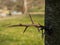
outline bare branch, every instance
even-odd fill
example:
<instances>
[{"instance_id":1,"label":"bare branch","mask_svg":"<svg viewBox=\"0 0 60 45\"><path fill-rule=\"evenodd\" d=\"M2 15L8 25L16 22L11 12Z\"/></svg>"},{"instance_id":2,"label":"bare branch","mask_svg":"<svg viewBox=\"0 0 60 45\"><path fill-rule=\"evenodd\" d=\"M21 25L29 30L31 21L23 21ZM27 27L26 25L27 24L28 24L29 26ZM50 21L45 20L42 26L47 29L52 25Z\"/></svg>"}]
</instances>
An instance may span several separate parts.
<instances>
[{"instance_id":1,"label":"bare branch","mask_svg":"<svg viewBox=\"0 0 60 45\"><path fill-rule=\"evenodd\" d=\"M15 25L7 26L9 27L16 27L21 26L25 27L30 26L40 27L40 25L36 24L19 24Z\"/></svg>"}]
</instances>

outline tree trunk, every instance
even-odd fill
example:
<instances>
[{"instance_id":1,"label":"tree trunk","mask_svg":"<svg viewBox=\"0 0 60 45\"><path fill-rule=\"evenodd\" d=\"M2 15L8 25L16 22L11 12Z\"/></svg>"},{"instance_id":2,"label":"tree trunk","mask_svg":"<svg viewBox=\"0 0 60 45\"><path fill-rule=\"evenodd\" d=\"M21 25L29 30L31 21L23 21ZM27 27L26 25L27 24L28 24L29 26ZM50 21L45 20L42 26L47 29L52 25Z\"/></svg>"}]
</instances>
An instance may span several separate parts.
<instances>
[{"instance_id":1,"label":"tree trunk","mask_svg":"<svg viewBox=\"0 0 60 45\"><path fill-rule=\"evenodd\" d=\"M45 0L46 2L46 8L45 21L45 26L52 27L52 31L54 31L50 34L52 35L48 35L48 32L45 36L45 45L60 45L60 15L59 17L60 13L60 2L57 0ZM47 31L46 29L45 32ZM50 29L50 31L51 31L51 30Z\"/></svg>"},{"instance_id":2,"label":"tree trunk","mask_svg":"<svg viewBox=\"0 0 60 45\"><path fill-rule=\"evenodd\" d=\"M27 0L24 0L24 14L27 14Z\"/></svg>"}]
</instances>

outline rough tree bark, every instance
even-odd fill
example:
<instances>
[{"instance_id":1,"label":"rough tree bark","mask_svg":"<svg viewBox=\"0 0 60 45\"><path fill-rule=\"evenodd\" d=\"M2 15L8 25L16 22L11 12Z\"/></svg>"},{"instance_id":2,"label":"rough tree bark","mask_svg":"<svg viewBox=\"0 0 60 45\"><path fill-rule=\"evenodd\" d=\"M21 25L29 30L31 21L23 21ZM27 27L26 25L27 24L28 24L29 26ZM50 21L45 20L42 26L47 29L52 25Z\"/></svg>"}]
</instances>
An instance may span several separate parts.
<instances>
[{"instance_id":1,"label":"rough tree bark","mask_svg":"<svg viewBox=\"0 0 60 45\"><path fill-rule=\"evenodd\" d=\"M45 37L45 45L60 45L60 15L59 17L60 13L60 2L57 0L45 0L46 2L46 8L45 21L45 25L49 27L52 27L53 33L52 31L51 35L46 34ZM46 32L46 31L45 30L45 32Z\"/></svg>"}]
</instances>

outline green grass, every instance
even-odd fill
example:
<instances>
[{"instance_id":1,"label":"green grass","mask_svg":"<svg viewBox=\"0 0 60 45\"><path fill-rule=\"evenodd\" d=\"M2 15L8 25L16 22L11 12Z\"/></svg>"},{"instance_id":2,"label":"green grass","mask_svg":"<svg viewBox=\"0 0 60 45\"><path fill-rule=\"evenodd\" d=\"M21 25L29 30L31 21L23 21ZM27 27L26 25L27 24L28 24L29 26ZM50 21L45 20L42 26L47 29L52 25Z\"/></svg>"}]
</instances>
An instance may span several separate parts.
<instances>
[{"instance_id":1,"label":"green grass","mask_svg":"<svg viewBox=\"0 0 60 45\"><path fill-rule=\"evenodd\" d=\"M25 27L6 27L13 24L19 24L19 23L22 23L22 24L31 24L31 22L29 16L28 15L27 16L23 17L22 16L18 18L18 17L15 18L14 19L12 18L12 19L6 19L6 20L2 20L0 21L0 45L44 45L44 40L42 39L42 37L41 37L41 32L38 32L38 30L35 27L29 27L25 33L23 33L23 31ZM35 23L38 24L38 21L40 24L44 25L44 16L43 15L32 15L32 17ZM22 17L22 18L21 17Z\"/></svg>"}]
</instances>

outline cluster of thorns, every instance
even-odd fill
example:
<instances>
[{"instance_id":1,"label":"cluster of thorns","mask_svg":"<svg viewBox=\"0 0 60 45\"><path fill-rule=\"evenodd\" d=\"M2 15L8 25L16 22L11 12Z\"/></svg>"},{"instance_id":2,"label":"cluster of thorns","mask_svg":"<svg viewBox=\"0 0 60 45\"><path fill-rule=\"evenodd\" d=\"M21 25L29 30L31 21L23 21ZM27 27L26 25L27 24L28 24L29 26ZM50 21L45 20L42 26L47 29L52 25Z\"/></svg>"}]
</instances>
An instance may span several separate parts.
<instances>
[{"instance_id":1,"label":"cluster of thorns","mask_svg":"<svg viewBox=\"0 0 60 45\"><path fill-rule=\"evenodd\" d=\"M31 26L33 26L37 28L39 33L41 29L42 31L42 36L43 34L43 30L46 28L44 26L38 23L39 24L34 24L34 22L31 15L29 14L30 19L32 23L33 24L20 24L9 26L10 27L22 26L26 28L24 29L23 33L26 32L27 28Z\"/></svg>"}]
</instances>

